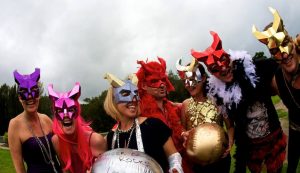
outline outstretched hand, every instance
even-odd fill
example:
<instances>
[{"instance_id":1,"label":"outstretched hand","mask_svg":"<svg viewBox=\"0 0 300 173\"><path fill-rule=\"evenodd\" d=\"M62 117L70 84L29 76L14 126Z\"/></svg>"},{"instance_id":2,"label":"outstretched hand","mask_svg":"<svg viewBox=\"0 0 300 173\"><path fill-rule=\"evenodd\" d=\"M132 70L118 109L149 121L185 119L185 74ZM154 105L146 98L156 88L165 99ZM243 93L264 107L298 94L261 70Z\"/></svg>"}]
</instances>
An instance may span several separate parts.
<instances>
[{"instance_id":1,"label":"outstretched hand","mask_svg":"<svg viewBox=\"0 0 300 173\"><path fill-rule=\"evenodd\" d=\"M187 140L189 136L190 130L184 132L183 131L181 135L184 141L183 143L183 147L186 148L187 142Z\"/></svg>"}]
</instances>

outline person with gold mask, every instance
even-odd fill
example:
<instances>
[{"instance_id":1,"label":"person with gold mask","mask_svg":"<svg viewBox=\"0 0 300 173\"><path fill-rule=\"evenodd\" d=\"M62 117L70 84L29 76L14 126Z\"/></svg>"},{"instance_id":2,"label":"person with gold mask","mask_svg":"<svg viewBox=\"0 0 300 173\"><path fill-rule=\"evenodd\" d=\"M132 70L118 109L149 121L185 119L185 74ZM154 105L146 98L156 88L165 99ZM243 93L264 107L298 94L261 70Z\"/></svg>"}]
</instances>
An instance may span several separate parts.
<instances>
[{"instance_id":1,"label":"person with gold mask","mask_svg":"<svg viewBox=\"0 0 300 173\"><path fill-rule=\"evenodd\" d=\"M293 40L284 27L283 22L277 10L270 7L269 8L275 19L270 24L266 26L263 32L258 31L258 30L253 24L252 30L253 34L257 39L268 47L270 53L272 58L278 63L279 67L273 78L272 85L274 90L281 98L283 102L288 109L289 119L289 128L288 151L288 164L287 173L295 173L296 171L300 156L300 150L297 148L300 144L300 116L299 118L300 110L300 78L299 76L300 72L299 68L300 48L300 37L299 35Z\"/></svg>"},{"instance_id":2,"label":"person with gold mask","mask_svg":"<svg viewBox=\"0 0 300 173\"><path fill-rule=\"evenodd\" d=\"M211 173L229 173L230 169L231 161L230 151L232 146L234 142L234 132L233 123L226 114L222 114L221 110L216 104L214 98L208 97L206 93L207 77L204 67L193 58L191 63L186 66L180 65L181 59L177 62L176 67L179 75L181 79L184 83L186 90L190 93L191 97L183 101L182 105L181 114L181 120L184 127L187 131L182 133L182 135L186 140L191 133L189 132L193 129L204 123L215 123L223 127L223 123L225 122L228 134L229 142L227 148L220 159L210 164L196 164L196 163L192 166L194 172Z\"/></svg>"}]
</instances>

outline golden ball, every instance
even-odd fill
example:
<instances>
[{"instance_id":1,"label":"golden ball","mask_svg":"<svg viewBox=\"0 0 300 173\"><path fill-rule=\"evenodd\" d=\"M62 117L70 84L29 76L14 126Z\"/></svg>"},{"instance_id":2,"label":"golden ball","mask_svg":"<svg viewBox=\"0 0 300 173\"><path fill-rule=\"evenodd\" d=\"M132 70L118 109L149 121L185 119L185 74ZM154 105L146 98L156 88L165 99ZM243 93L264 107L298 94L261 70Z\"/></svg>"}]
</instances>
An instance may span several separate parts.
<instances>
[{"instance_id":1,"label":"golden ball","mask_svg":"<svg viewBox=\"0 0 300 173\"><path fill-rule=\"evenodd\" d=\"M205 165L213 163L220 159L223 154L227 148L228 146L228 138L226 133L222 127L215 123L204 123L191 130L189 136L187 140L187 149L186 147L188 157L195 163L199 164L204 166Z\"/></svg>"}]
</instances>

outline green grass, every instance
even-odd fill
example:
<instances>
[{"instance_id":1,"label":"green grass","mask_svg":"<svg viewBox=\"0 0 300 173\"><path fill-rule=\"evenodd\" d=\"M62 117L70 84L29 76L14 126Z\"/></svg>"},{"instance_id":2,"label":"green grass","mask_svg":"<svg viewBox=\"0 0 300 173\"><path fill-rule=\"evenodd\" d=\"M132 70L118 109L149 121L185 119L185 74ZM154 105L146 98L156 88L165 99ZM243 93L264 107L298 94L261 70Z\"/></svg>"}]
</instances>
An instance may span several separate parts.
<instances>
[{"instance_id":1,"label":"green grass","mask_svg":"<svg viewBox=\"0 0 300 173\"><path fill-rule=\"evenodd\" d=\"M288 112L287 112L283 109L278 109L277 111L279 118L284 118L288 117Z\"/></svg>"},{"instance_id":2,"label":"green grass","mask_svg":"<svg viewBox=\"0 0 300 173\"><path fill-rule=\"evenodd\" d=\"M15 173L15 171L12 161L9 150L0 149L0 173Z\"/></svg>"},{"instance_id":3,"label":"green grass","mask_svg":"<svg viewBox=\"0 0 300 173\"><path fill-rule=\"evenodd\" d=\"M279 96L272 96L272 101L274 105L280 102L280 100L281 100Z\"/></svg>"}]
</instances>

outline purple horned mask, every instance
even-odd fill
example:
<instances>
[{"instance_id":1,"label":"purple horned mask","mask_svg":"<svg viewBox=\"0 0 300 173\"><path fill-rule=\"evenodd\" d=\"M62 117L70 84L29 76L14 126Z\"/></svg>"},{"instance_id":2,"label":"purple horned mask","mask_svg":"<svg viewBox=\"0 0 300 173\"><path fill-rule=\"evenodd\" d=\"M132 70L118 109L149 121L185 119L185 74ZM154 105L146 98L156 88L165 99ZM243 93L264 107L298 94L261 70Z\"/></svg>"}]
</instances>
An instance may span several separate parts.
<instances>
[{"instance_id":1,"label":"purple horned mask","mask_svg":"<svg viewBox=\"0 0 300 173\"><path fill-rule=\"evenodd\" d=\"M18 85L18 93L22 100L29 100L31 95L31 98L38 98L39 96L39 90L38 83L40 76L40 70L39 68L35 68L35 70L32 74L26 75L22 75L15 70L13 74L14 74L14 77L15 81Z\"/></svg>"},{"instance_id":2,"label":"purple horned mask","mask_svg":"<svg viewBox=\"0 0 300 173\"><path fill-rule=\"evenodd\" d=\"M81 88L79 83L77 82L71 91L64 93L59 93L54 91L53 88L53 84L49 84L48 88L49 98L52 100L54 108L56 118L57 118L61 121L65 118L63 117L67 117L71 119L76 118L78 115L78 99L80 96L81 92Z\"/></svg>"}]
</instances>

